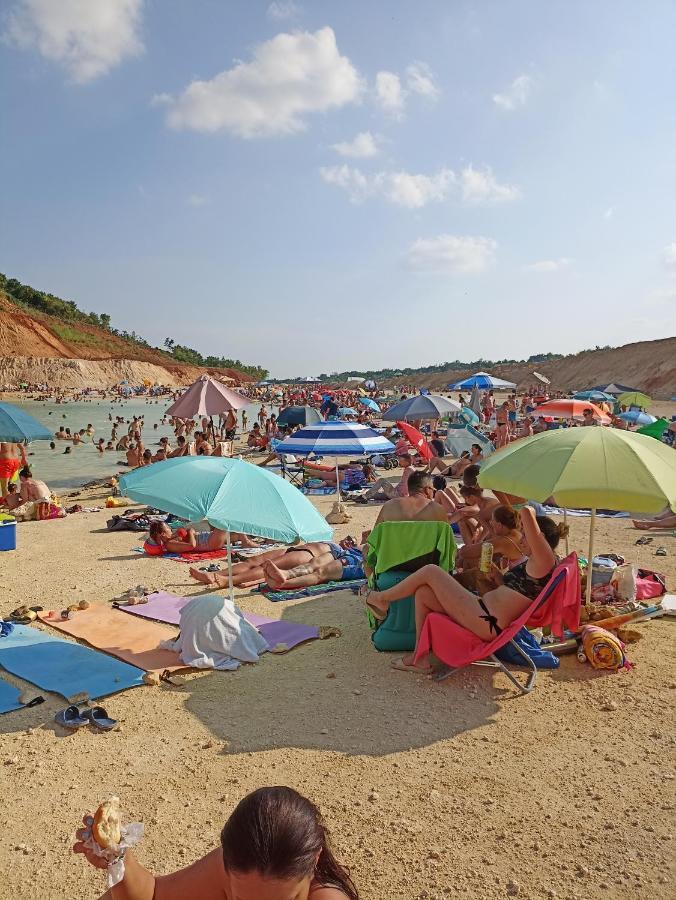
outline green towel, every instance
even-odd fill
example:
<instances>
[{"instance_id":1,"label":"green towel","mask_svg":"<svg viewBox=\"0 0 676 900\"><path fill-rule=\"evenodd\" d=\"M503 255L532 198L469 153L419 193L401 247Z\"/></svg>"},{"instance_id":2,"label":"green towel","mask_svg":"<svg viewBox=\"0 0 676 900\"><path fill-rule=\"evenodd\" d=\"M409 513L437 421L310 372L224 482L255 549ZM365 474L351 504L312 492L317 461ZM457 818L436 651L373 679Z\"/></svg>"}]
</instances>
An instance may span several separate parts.
<instances>
[{"instance_id":1,"label":"green towel","mask_svg":"<svg viewBox=\"0 0 676 900\"><path fill-rule=\"evenodd\" d=\"M451 571L455 563L456 543L450 524L436 521L423 522L384 522L377 525L369 537L365 563L378 575L384 572L396 569L405 563L436 551L438 555L439 566L447 571Z\"/></svg>"}]
</instances>

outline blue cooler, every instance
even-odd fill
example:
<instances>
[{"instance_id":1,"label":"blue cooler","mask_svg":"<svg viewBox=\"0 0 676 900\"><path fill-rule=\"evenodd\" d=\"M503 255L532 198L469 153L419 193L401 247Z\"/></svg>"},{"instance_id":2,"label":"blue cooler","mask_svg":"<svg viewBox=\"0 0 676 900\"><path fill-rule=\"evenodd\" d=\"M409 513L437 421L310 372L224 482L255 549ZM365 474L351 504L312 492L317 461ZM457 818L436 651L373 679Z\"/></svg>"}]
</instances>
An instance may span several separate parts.
<instances>
[{"instance_id":1,"label":"blue cooler","mask_svg":"<svg viewBox=\"0 0 676 900\"><path fill-rule=\"evenodd\" d=\"M10 516L0 514L0 551L16 550L16 520Z\"/></svg>"}]
</instances>

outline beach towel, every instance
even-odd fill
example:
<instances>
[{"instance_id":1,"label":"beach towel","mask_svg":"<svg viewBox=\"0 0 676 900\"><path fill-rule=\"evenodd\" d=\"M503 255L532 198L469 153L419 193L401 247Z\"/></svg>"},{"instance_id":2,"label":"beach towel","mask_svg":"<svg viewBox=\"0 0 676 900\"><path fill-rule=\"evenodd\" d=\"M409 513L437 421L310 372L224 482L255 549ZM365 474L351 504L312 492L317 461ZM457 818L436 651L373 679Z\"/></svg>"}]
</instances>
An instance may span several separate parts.
<instances>
[{"instance_id":1,"label":"beach towel","mask_svg":"<svg viewBox=\"0 0 676 900\"><path fill-rule=\"evenodd\" d=\"M356 590L366 583L366 579L354 579L336 582L332 581L322 584L289 590L273 591L265 584L259 585L256 590L264 594L269 601L274 602L278 602L307 597L317 596L326 593L344 590Z\"/></svg>"},{"instance_id":2,"label":"beach towel","mask_svg":"<svg viewBox=\"0 0 676 900\"><path fill-rule=\"evenodd\" d=\"M58 613L47 611L38 613L40 620L62 632L85 641L92 646L145 671L159 672L184 668L176 652L161 648L161 642L175 638L175 629L144 619L121 615L115 608L95 605L75 613L71 619L63 620Z\"/></svg>"},{"instance_id":3,"label":"beach towel","mask_svg":"<svg viewBox=\"0 0 676 900\"><path fill-rule=\"evenodd\" d=\"M538 516L564 515L564 508L555 506L544 505L534 501L529 501L528 505L532 507ZM596 514L597 518L629 518L631 514L627 512L607 510L597 510ZM565 515L572 517L591 517L591 509L573 509L565 508Z\"/></svg>"},{"instance_id":4,"label":"beach towel","mask_svg":"<svg viewBox=\"0 0 676 900\"><path fill-rule=\"evenodd\" d=\"M334 486L327 485L322 487L316 487L304 486L300 488L301 492L306 495L328 495L336 493L336 487Z\"/></svg>"},{"instance_id":5,"label":"beach towel","mask_svg":"<svg viewBox=\"0 0 676 900\"><path fill-rule=\"evenodd\" d=\"M321 638L327 630L284 620L276 620L245 611L244 618L260 632L273 652L280 652L280 646L289 650L303 642ZM177 596L166 592L157 592L148 596L148 603L129 607L118 607L119 611L173 625L179 626L181 611L191 598Z\"/></svg>"},{"instance_id":6,"label":"beach towel","mask_svg":"<svg viewBox=\"0 0 676 900\"><path fill-rule=\"evenodd\" d=\"M619 670L620 668L631 669L632 665L624 654L624 643L615 635L603 628L595 625L587 625L582 630L581 636L583 649L586 657L594 669L602 669Z\"/></svg>"},{"instance_id":7,"label":"beach towel","mask_svg":"<svg viewBox=\"0 0 676 900\"><path fill-rule=\"evenodd\" d=\"M68 699L82 693L94 700L142 684L143 669L118 660L92 649L38 630L30 626L16 625L11 634L0 639L0 666L18 677L30 682L45 690L58 693Z\"/></svg>"},{"instance_id":8,"label":"beach towel","mask_svg":"<svg viewBox=\"0 0 676 900\"><path fill-rule=\"evenodd\" d=\"M21 691L6 681L0 679L0 714L22 708L24 704L20 702L19 698Z\"/></svg>"}]
</instances>

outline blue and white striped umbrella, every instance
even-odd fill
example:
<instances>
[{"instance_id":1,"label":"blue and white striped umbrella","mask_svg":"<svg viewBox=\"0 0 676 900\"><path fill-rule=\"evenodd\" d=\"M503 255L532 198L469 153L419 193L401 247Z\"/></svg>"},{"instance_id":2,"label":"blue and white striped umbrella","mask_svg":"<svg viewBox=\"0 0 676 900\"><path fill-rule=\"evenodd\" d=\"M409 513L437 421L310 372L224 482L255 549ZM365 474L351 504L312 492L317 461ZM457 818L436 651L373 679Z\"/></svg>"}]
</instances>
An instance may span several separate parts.
<instances>
[{"instance_id":1,"label":"blue and white striped umbrella","mask_svg":"<svg viewBox=\"0 0 676 900\"><path fill-rule=\"evenodd\" d=\"M306 426L279 444L276 451L287 454L304 455L315 453L319 455L342 456L354 456L394 452L394 445L373 429L365 425L341 421L325 421Z\"/></svg>"}]
</instances>

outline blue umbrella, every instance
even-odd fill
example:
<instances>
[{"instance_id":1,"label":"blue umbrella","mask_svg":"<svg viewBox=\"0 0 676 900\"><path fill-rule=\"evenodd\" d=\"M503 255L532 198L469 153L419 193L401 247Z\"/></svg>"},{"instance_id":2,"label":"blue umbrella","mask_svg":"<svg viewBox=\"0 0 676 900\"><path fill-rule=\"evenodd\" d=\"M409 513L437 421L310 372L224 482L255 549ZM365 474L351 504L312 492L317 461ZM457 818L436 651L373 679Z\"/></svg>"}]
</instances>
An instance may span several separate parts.
<instances>
[{"instance_id":1,"label":"blue umbrella","mask_svg":"<svg viewBox=\"0 0 676 900\"><path fill-rule=\"evenodd\" d=\"M373 429L363 424L340 421L328 421L304 427L277 446L277 452L296 455L308 455L312 453L335 456L355 456L383 453L390 453L394 451L394 445ZM340 498L338 463L336 458L336 477L338 494Z\"/></svg>"},{"instance_id":2,"label":"blue umbrella","mask_svg":"<svg viewBox=\"0 0 676 900\"><path fill-rule=\"evenodd\" d=\"M480 423L480 416L472 409L464 405L458 414L457 419L462 422L469 425L475 425Z\"/></svg>"},{"instance_id":3,"label":"blue umbrella","mask_svg":"<svg viewBox=\"0 0 676 900\"><path fill-rule=\"evenodd\" d=\"M449 388L453 390L470 390L476 387L481 390L485 390L506 388L513 389L517 384L499 379L485 372L479 372L467 378L454 384L450 384Z\"/></svg>"},{"instance_id":4,"label":"blue umbrella","mask_svg":"<svg viewBox=\"0 0 676 900\"><path fill-rule=\"evenodd\" d=\"M393 421L441 418L445 415L453 415L460 412L461 406L456 402L439 395L418 395L396 403L383 414L384 420Z\"/></svg>"},{"instance_id":5,"label":"blue umbrella","mask_svg":"<svg viewBox=\"0 0 676 900\"><path fill-rule=\"evenodd\" d=\"M37 440L52 440L54 435L38 421L18 407L5 403L0 403L0 441L21 443Z\"/></svg>"},{"instance_id":6,"label":"blue umbrella","mask_svg":"<svg viewBox=\"0 0 676 900\"><path fill-rule=\"evenodd\" d=\"M642 411L634 409L621 414L617 417L633 425L642 425L640 426L651 424L657 421L656 417Z\"/></svg>"},{"instance_id":7,"label":"blue umbrella","mask_svg":"<svg viewBox=\"0 0 676 900\"><path fill-rule=\"evenodd\" d=\"M352 408L347 408L343 407L338 409L338 413L341 418L344 418L352 416L356 417L359 414Z\"/></svg>"},{"instance_id":8,"label":"blue umbrella","mask_svg":"<svg viewBox=\"0 0 676 900\"><path fill-rule=\"evenodd\" d=\"M379 406L372 398L366 397L359 397L359 402L363 405L375 412L378 413L381 411Z\"/></svg>"},{"instance_id":9,"label":"blue umbrella","mask_svg":"<svg viewBox=\"0 0 676 900\"><path fill-rule=\"evenodd\" d=\"M307 425L322 421L322 418L318 410L310 406L295 406L288 407L279 413L277 420L279 425Z\"/></svg>"},{"instance_id":10,"label":"blue umbrella","mask_svg":"<svg viewBox=\"0 0 676 900\"><path fill-rule=\"evenodd\" d=\"M616 398L609 393L594 389L583 391L574 394L572 399L595 402L595 403L604 402L614 403Z\"/></svg>"}]
</instances>

